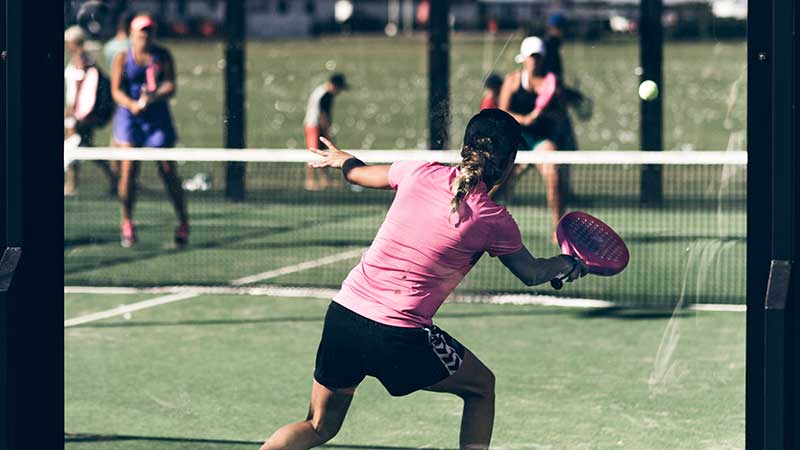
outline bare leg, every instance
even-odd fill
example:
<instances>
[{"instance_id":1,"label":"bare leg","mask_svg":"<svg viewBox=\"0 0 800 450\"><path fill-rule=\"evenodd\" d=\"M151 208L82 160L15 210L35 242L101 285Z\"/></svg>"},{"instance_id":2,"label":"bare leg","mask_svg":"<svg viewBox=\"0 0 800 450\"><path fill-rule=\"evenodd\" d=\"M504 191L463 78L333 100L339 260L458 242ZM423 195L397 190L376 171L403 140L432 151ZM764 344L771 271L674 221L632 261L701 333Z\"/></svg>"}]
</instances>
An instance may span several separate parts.
<instances>
[{"instance_id":1,"label":"bare leg","mask_svg":"<svg viewBox=\"0 0 800 450\"><path fill-rule=\"evenodd\" d=\"M355 387L336 391L331 391L314 380L312 390L308 416L304 421L292 423L277 430L263 445L259 450L306 450L323 444L333 438L339 431L351 403Z\"/></svg>"},{"instance_id":2,"label":"bare leg","mask_svg":"<svg viewBox=\"0 0 800 450\"><path fill-rule=\"evenodd\" d=\"M474 354L467 350L460 368L455 374L428 388L428 391L452 393L462 398L464 402L460 435L460 449L465 450L487 450L490 444L493 426L495 402L495 376Z\"/></svg>"},{"instance_id":3,"label":"bare leg","mask_svg":"<svg viewBox=\"0 0 800 450\"><path fill-rule=\"evenodd\" d=\"M116 195L117 189L118 180L118 176L112 165L113 161L111 162L104 160L96 160L95 162L100 168L109 181L111 195Z\"/></svg>"},{"instance_id":4,"label":"bare leg","mask_svg":"<svg viewBox=\"0 0 800 450\"><path fill-rule=\"evenodd\" d=\"M558 165L552 164L537 164L537 167L544 180L546 188L547 201L551 211L554 225L557 225L564 212L559 189L559 174ZM556 151L555 145L549 140L545 140L536 147L534 151Z\"/></svg>"},{"instance_id":5,"label":"bare leg","mask_svg":"<svg viewBox=\"0 0 800 450\"><path fill-rule=\"evenodd\" d=\"M328 168L324 168L316 171L319 177L319 184L320 190L325 190L330 188L332 183L330 174Z\"/></svg>"},{"instance_id":6,"label":"bare leg","mask_svg":"<svg viewBox=\"0 0 800 450\"><path fill-rule=\"evenodd\" d=\"M123 222L132 220L132 216L135 204L136 192L136 179L138 174L139 166L138 161L120 161L120 173L118 187L118 195L121 205L121 216Z\"/></svg>"},{"instance_id":7,"label":"bare leg","mask_svg":"<svg viewBox=\"0 0 800 450\"><path fill-rule=\"evenodd\" d=\"M180 179L178 176L174 161L158 161L159 176L161 176L174 208L180 224L184 224L188 223L188 215L185 203L183 190Z\"/></svg>"},{"instance_id":8,"label":"bare leg","mask_svg":"<svg viewBox=\"0 0 800 450\"><path fill-rule=\"evenodd\" d=\"M316 176L314 172L316 170L310 166L306 165L306 177L304 186L305 190L314 191L319 190L319 188L315 178Z\"/></svg>"},{"instance_id":9,"label":"bare leg","mask_svg":"<svg viewBox=\"0 0 800 450\"><path fill-rule=\"evenodd\" d=\"M79 163L76 161L69 165L65 174L64 195L73 195L77 192L78 178L79 167Z\"/></svg>"}]
</instances>

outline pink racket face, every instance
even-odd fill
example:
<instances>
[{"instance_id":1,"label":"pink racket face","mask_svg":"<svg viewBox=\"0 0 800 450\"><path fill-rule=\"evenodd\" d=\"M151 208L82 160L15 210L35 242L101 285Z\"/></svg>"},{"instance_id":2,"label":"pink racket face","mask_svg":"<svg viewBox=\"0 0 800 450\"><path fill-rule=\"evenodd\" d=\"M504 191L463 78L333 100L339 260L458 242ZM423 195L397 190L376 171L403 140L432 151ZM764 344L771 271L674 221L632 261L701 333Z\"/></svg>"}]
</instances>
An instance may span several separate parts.
<instances>
[{"instance_id":1,"label":"pink racket face","mask_svg":"<svg viewBox=\"0 0 800 450\"><path fill-rule=\"evenodd\" d=\"M74 107L74 117L79 120L83 120L91 113L94 108L96 98L96 94L99 81L99 73L95 67L89 67L85 72L84 78L80 86L76 99Z\"/></svg>"},{"instance_id":2,"label":"pink racket face","mask_svg":"<svg viewBox=\"0 0 800 450\"><path fill-rule=\"evenodd\" d=\"M598 219L586 213L580 212L570 212L561 219L556 230L557 238L563 253L577 257L583 260L592 274L608 276L617 274L625 268L629 261L629 252L624 242L614 230Z\"/></svg>"},{"instance_id":3,"label":"pink racket face","mask_svg":"<svg viewBox=\"0 0 800 450\"><path fill-rule=\"evenodd\" d=\"M155 65L150 65L146 70L146 83L147 91L152 92L156 92L157 88L155 69Z\"/></svg>"},{"instance_id":4,"label":"pink racket face","mask_svg":"<svg viewBox=\"0 0 800 450\"><path fill-rule=\"evenodd\" d=\"M546 107L552 98L556 90L557 86L557 81L555 75L551 72L545 76L544 81L537 94L536 103L535 108L540 110Z\"/></svg>"}]
</instances>

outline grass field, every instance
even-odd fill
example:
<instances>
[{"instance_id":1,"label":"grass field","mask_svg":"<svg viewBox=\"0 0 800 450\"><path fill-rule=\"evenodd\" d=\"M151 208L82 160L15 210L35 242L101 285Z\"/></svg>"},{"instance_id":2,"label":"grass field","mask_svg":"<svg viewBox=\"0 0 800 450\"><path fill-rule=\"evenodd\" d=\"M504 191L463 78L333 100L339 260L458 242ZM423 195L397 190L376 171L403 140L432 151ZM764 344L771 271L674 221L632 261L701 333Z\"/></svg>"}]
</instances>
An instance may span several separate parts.
<instances>
[{"instance_id":1,"label":"grass field","mask_svg":"<svg viewBox=\"0 0 800 450\"><path fill-rule=\"evenodd\" d=\"M392 39L379 36L333 37L294 41L252 41L247 43L247 146L258 148L304 148L302 125L307 99L312 89L336 70L345 73L354 88L336 99L333 115L336 141L344 147L386 149L428 148L427 127L427 46L423 36ZM666 149L743 150L746 119L746 44L742 41L722 42L669 42L665 44L663 97L665 118L664 145ZM600 42L566 44L563 50L566 79L594 99L595 112L591 121L575 123L581 149L635 150L639 147L638 42ZM178 70L178 94L172 102L181 147L219 147L223 145L224 64L222 43L206 40L165 42L173 52ZM513 61L523 35L500 35L490 41L478 35L454 34L451 43L451 148L459 146L465 124L479 106L483 80L490 69L502 75L519 67ZM108 130L100 134L98 143L108 142Z\"/></svg>"},{"instance_id":2,"label":"grass field","mask_svg":"<svg viewBox=\"0 0 800 450\"><path fill-rule=\"evenodd\" d=\"M444 306L436 322L472 349L497 375L497 414L493 449L744 449L744 313L683 312L670 319L670 312L606 309L574 309L508 305L449 304ZM278 426L305 416L315 351L327 300L246 296L205 295L133 313L127 320L119 317L65 329L65 433L82 435L65 438L67 450L104 450L253 449ZM460 402L454 397L423 392L399 399L391 398L375 380L367 379L358 391L347 421L331 447L346 449L376 449L457 448ZM65 319L146 299L143 295L70 295L65 295Z\"/></svg>"}]
</instances>

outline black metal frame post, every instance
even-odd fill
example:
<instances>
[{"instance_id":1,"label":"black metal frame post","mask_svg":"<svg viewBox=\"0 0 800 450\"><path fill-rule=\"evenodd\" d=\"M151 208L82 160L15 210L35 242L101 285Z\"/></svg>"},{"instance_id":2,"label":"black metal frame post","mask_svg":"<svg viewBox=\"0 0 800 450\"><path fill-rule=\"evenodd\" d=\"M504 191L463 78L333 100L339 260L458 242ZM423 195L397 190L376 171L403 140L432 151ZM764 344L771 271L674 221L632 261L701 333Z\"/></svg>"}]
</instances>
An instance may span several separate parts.
<instances>
[{"instance_id":1,"label":"black metal frame post","mask_svg":"<svg viewBox=\"0 0 800 450\"><path fill-rule=\"evenodd\" d=\"M6 61L8 53L6 33L9 27L9 22L13 22L14 18L7 15L6 0L0 0L0 12L2 28L0 32L0 83L0 132L2 138L0 145L0 161L4 167L0 172L0 252L4 251L8 244L13 243L14 237L8 234L8 223L13 220L9 210L8 194L9 172L14 170L9 167L8 148L12 138L7 133L10 125L9 120L13 120L13 112L9 107L9 79L18 78L18 74L8 73L11 71ZM0 289L0 448L9 448L9 408L7 364L8 352L8 332L7 313L8 293ZM16 96L15 92L11 93L12 97Z\"/></svg>"},{"instance_id":2,"label":"black metal frame post","mask_svg":"<svg viewBox=\"0 0 800 450\"><path fill-rule=\"evenodd\" d=\"M768 58L771 53L771 16L772 0L748 0L748 45L747 130L748 154L747 179L748 200L747 211L747 308L746 377L745 408L746 420L745 449L758 450L764 448L764 333L764 303L771 256L770 242L771 226L771 183L770 150L772 146L771 119L772 111L771 78Z\"/></svg>"},{"instance_id":3,"label":"black metal frame post","mask_svg":"<svg viewBox=\"0 0 800 450\"><path fill-rule=\"evenodd\" d=\"M0 395L3 405L0 412L0 448L61 448L63 444L63 407L57 406L63 398L63 237L63 173L60 149L63 143L60 131L63 115L63 41L64 19L57 4L49 3L51 11L38 2L0 0L3 20L0 30L2 41L2 105L3 138L0 144L2 183L0 203L4 205L0 238L0 361L1 372ZM6 247L22 249L21 257L11 261L9 251Z\"/></svg>"},{"instance_id":4,"label":"black metal frame post","mask_svg":"<svg viewBox=\"0 0 800 450\"><path fill-rule=\"evenodd\" d=\"M800 20L797 2L790 0L750 0L748 7L748 188L747 329L746 449L796 449L800 443L798 416L800 365L800 277L797 270L797 256L800 252L800 243L797 234L800 223L800 155L798 133L800 118L797 107L800 102L798 64L800 47L796 30Z\"/></svg>"},{"instance_id":5,"label":"black metal frame post","mask_svg":"<svg viewBox=\"0 0 800 450\"><path fill-rule=\"evenodd\" d=\"M226 0L226 38L225 61L225 116L224 120L225 138L225 148L245 149L245 33L246 29L244 4L244 0ZM226 198L236 201L244 200L245 194L245 181L246 167L244 162L227 162L226 167Z\"/></svg>"},{"instance_id":6,"label":"black metal frame post","mask_svg":"<svg viewBox=\"0 0 800 450\"><path fill-rule=\"evenodd\" d=\"M429 116L430 148L434 150L448 149L448 129L450 121L449 88L449 2L445 0L430 0L428 52L429 56L428 70L429 74Z\"/></svg>"},{"instance_id":7,"label":"black metal frame post","mask_svg":"<svg viewBox=\"0 0 800 450\"><path fill-rule=\"evenodd\" d=\"M640 65L642 70L641 81L648 80L655 82L659 90L659 94L654 100L640 100L641 121L640 129L641 151L661 151L663 147L663 110L662 101L664 94L662 79L662 65L663 57L662 0L640 0ZM640 199L642 204L650 206L658 206L663 202L662 165L644 165L641 169Z\"/></svg>"},{"instance_id":8,"label":"black metal frame post","mask_svg":"<svg viewBox=\"0 0 800 450\"><path fill-rule=\"evenodd\" d=\"M793 19L792 48L793 60L788 77L791 83L793 103L792 108L792 118L790 123L792 138L788 151L792 153L794 170L790 179L794 181L794 205L793 222L789 230L793 230L793 264L786 308L786 327L787 331L785 341L785 379L790 381L786 384L785 395L786 402L785 419L786 428L785 447L793 449L800 448L800 411L800 271L798 267L800 256L800 238L798 231L800 227L800 41L800 3L796 0L793 3Z\"/></svg>"},{"instance_id":9,"label":"black metal frame post","mask_svg":"<svg viewBox=\"0 0 800 450\"><path fill-rule=\"evenodd\" d=\"M775 0L772 9L772 55L767 54L767 62L771 69L772 103L772 126L773 144L771 149L772 195L772 233L770 275L764 301L764 325L765 329L764 352L764 398L765 448L795 448L788 445L792 433L796 433L798 424L787 421L792 406L786 394L792 390L788 385L799 380L790 378L791 364L787 363L787 355L792 359L791 333L798 331L789 324L791 308L797 308L798 291L794 290L794 298L790 298L792 278L796 278L796 233L800 223L797 219L799 207L797 194L800 169L796 124L797 113L795 99L798 84L797 59L797 36L794 29L797 2L790 0Z\"/></svg>"}]
</instances>

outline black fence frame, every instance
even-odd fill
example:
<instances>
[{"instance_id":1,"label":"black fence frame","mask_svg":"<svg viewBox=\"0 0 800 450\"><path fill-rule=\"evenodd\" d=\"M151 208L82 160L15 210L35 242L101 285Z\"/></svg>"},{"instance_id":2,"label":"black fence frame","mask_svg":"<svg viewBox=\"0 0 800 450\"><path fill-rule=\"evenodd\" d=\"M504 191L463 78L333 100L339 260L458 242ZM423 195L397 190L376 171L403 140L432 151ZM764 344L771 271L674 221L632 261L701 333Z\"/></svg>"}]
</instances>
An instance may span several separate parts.
<instances>
[{"instance_id":1,"label":"black fence frame","mask_svg":"<svg viewBox=\"0 0 800 450\"><path fill-rule=\"evenodd\" d=\"M797 131L800 124L798 112L798 35L791 30L797 30L800 23L800 9L796 0L749 0L748 9L748 208L746 398L746 449L792 449L800 447L800 396L798 382L800 374L800 276L797 272L797 256L800 252L797 230L800 225L800 151Z\"/></svg>"}]
</instances>

